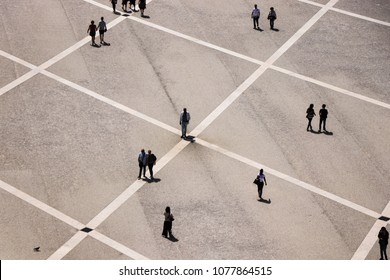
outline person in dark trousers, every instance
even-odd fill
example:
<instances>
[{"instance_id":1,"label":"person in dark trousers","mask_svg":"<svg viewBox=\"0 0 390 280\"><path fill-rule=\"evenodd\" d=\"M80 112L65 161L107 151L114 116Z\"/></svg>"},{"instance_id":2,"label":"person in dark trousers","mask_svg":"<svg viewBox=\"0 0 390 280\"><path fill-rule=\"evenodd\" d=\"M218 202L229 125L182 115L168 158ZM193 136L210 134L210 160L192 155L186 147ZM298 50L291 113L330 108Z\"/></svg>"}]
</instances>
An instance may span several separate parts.
<instances>
[{"instance_id":1,"label":"person in dark trousers","mask_svg":"<svg viewBox=\"0 0 390 280\"><path fill-rule=\"evenodd\" d=\"M312 120L316 114L315 113L314 108L314 104L310 104L310 105L306 112L306 117L308 120L307 131L313 131L312 126L311 124Z\"/></svg>"},{"instance_id":2,"label":"person in dark trousers","mask_svg":"<svg viewBox=\"0 0 390 280\"><path fill-rule=\"evenodd\" d=\"M259 174L257 176L257 181L258 191L259 199L262 200L263 200L262 195L264 183L266 186L267 184L266 178L263 172L263 169L260 169Z\"/></svg>"},{"instance_id":3,"label":"person in dark trousers","mask_svg":"<svg viewBox=\"0 0 390 280\"><path fill-rule=\"evenodd\" d=\"M130 0L130 10L134 11L135 13L136 11L136 0Z\"/></svg>"},{"instance_id":4,"label":"person in dark trousers","mask_svg":"<svg viewBox=\"0 0 390 280\"><path fill-rule=\"evenodd\" d=\"M154 179L153 174L153 167L156 163L157 158L156 157L154 154L152 154L151 150L148 150L147 163L147 164L149 171L150 175L150 179L152 180Z\"/></svg>"},{"instance_id":5,"label":"person in dark trousers","mask_svg":"<svg viewBox=\"0 0 390 280\"><path fill-rule=\"evenodd\" d=\"M139 3L138 3L141 14L141 17L144 17L144 11L146 8L146 0L139 0Z\"/></svg>"},{"instance_id":6,"label":"person in dark trousers","mask_svg":"<svg viewBox=\"0 0 390 280\"><path fill-rule=\"evenodd\" d=\"M95 44L96 29L97 29L96 25L95 25L93 20L92 19L91 23L88 28L87 32L91 37L92 42L92 46L97 46L96 42Z\"/></svg>"},{"instance_id":7,"label":"person in dark trousers","mask_svg":"<svg viewBox=\"0 0 390 280\"><path fill-rule=\"evenodd\" d=\"M122 0L122 10L125 12L127 12L127 2L130 0Z\"/></svg>"},{"instance_id":8,"label":"person in dark trousers","mask_svg":"<svg viewBox=\"0 0 390 280\"><path fill-rule=\"evenodd\" d=\"M271 6L270 11L268 15L268 19L270 22L270 29L273 30L274 30L274 22L277 18L276 13L273 7L272 8Z\"/></svg>"},{"instance_id":9,"label":"person in dark trousers","mask_svg":"<svg viewBox=\"0 0 390 280\"><path fill-rule=\"evenodd\" d=\"M378 234L380 249L380 253L381 257L380 260L384 260L384 257L387 261L388 259L386 251L387 245L388 245L389 233L386 229L385 227L382 227Z\"/></svg>"},{"instance_id":10,"label":"person in dark trousers","mask_svg":"<svg viewBox=\"0 0 390 280\"><path fill-rule=\"evenodd\" d=\"M328 110L327 112L326 106L324 103L322 106L322 109L320 109L319 114L320 118L319 127L319 132L321 132L321 127L323 123L323 129L326 133L327 132L326 127L326 121L328 114Z\"/></svg>"},{"instance_id":11,"label":"person in dark trousers","mask_svg":"<svg viewBox=\"0 0 390 280\"><path fill-rule=\"evenodd\" d=\"M164 222L162 234L165 238L168 238L168 233L170 238L171 236L172 238L172 223L174 220L174 218L172 214L169 206L167 206L164 213L164 218L165 216Z\"/></svg>"},{"instance_id":12,"label":"person in dark trousers","mask_svg":"<svg viewBox=\"0 0 390 280\"><path fill-rule=\"evenodd\" d=\"M117 0L110 0L111 4L112 2L113 13L116 14L116 8Z\"/></svg>"},{"instance_id":13,"label":"person in dark trousers","mask_svg":"<svg viewBox=\"0 0 390 280\"><path fill-rule=\"evenodd\" d=\"M144 149L142 149L141 152L138 157L139 169L140 167L138 179L141 179L141 173L143 173L143 177L147 177L145 176L146 171L147 159L147 154L146 154Z\"/></svg>"},{"instance_id":14,"label":"person in dark trousers","mask_svg":"<svg viewBox=\"0 0 390 280\"><path fill-rule=\"evenodd\" d=\"M259 26L260 10L260 8L259 10L256 3L254 6L254 9L252 11L251 16L253 20L254 29L260 29Z\"/></svg>"},{"instance_id":15,"label":"person in dark trousers","mask_svg":"<svg viewBox=\"0 0 390 280\"><path fill-rule=\"evenodd\" d=\"M186 136L187 130L187 126L190 120L190 115L186 108L184 108L180 115L180 123L182 130L182 134L181 138L185 139L188 137Z\"/></svg>"},{"instance_id":16,"label":"person in dark trousers","mask_svg":"<svg viewBox=\"0 0 390 280\"><path fill-rule=\"evenodd\" d=\"M101 17L101 20L98 25L100 39L100 43L103 45L107 44L104 40L104 34L107 30L106 24L104 20L104 17Z\"/></svg>"}]
</instances>

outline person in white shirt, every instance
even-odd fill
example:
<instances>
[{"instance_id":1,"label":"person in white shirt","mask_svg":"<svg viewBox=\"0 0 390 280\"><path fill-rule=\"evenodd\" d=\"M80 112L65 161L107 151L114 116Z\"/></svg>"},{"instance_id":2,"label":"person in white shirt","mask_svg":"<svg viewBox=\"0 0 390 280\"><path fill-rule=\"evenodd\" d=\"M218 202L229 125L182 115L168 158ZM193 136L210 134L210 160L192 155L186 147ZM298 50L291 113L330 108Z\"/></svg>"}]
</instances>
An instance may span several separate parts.
<instances>
[{"instance_id":1,"label":"person in white shirt","mask_svg":"<svg viewBox=\"0 0 390 280\"><path fill-rule=\"evenodd\" d=\"M260 171L258 175L257 174L258 183L257 181L258 191L259 199L262 200L263 200L262 195L264 183L266 186L267 184L266 178L263 172L263 169L260 169Z\"/></svg>"},{"instance_id":2,"label":"person in white shirt","mask_svg":"<svg viewBox=\"0 0 390 280\"><path fill-rule=\"evenodd\" d=\"M188 137L186 136L187 130L187 126L190 120L190 115L186 108L184 108L182 112L180 114L180 123L182 130L182 134L181 138L185 139Z\"/></svg>"},{"instance_id":3,"label":"person in white shirt","mask_svg":"<svg viewBox=\"0 0 390 280\"><path fill-rule=\"evenodd\" d=\"M260 29L259 26L260 10L260 8L259 10L256 3L254 6L254 10L253 8L251 16L252 17L254 26L254 29Z\"/></svg>"}]
</instances>

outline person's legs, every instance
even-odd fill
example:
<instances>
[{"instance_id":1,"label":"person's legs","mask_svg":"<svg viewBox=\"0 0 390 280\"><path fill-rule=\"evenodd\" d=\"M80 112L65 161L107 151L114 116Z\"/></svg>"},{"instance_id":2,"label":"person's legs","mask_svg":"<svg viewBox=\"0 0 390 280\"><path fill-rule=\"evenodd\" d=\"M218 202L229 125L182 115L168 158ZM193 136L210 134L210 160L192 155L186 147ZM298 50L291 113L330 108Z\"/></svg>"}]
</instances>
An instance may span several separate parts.
<instances>
[{"instance_id":1,"label":"person's legs","mask_svg":"<svg viewBox=\"0 0 390 280\"><path fill-rule=\"evenodd\" d=\"M308 129L312 130L312 128L311 124L312 118L308 118L308 123L307 130L310 130Z\"/></svg>"},{"instance_id":2,"label":"person's legs","mask_svg":"<svg viewBox=\"0 0 390 280\"><path fill-rule=\"evenodd\" d=\"M271 29L274 29L274 19L270 19L270 25Z\"/></svg>"},{"instance_id":3,"label":"person's legs","mask_svg":"<svg viewBox=\"0 0 390 280\"><path fill-rule=\"evenodd\" d=\"M153 164L148 164L148 167L151 179L153 179Z\"/></svg>"},{"instance_id":4,"label":"person's legs","mask_svg":"<svg viewBox=\"0 0 390 280\"><path fill-rule=\"evenodd\" d=\"M138 179L142 178L141 177L142 169L143 168L141 163L140 165L139 163L139 174Z\"/></svg>"},{"instance_id":5,"label":"person's legs","mask_svg":"<svg viewBox=\"0 0 390 280\"><path fill-rule=\"evenodd\" d=\"M258 186L258 190L259 198L262 199L263 185L265 184L262 182L260 182Z\"/></svg>"},{"instance_id":6,"label":"person's legs","mask_svg":"<svg viewBox=\"0 0 390 280\"><path fill-rule=\"evenodd\" d=\"M380 260L383 260L384 258L385 247L383 243L382 245L380 242L380 253L381 257Z\"/></svg>"},{"instance_id":7,"label":"person's legs","mask_svg":"<svg viewBox=\"0 0 390 280\"><path fill-rule=\"evenodd\" d=\"M186 137L187 123L186 122L182 122L182 137L185 138Z\"/></svg>"},{"instance_id":8,"label":"person's legs","mask_svg":"<svg viewBox=\"0 0 390 280\"><path fill-rule=\"evenodd\" d=\"M326 131L327 131L326 128L326 119L324 119L323 122L323 130Z\"/></svg>"},{"instance_id":9,"label":"person's legs","mask_svg":"<svg viewBox=\"0 0 390 280\"><path fill-rule=\"evenodd\" d=\"M320 118L319 125L319 131L321 131L321 127L322 125L323 119Z\"/></svg>"}]
</instances>

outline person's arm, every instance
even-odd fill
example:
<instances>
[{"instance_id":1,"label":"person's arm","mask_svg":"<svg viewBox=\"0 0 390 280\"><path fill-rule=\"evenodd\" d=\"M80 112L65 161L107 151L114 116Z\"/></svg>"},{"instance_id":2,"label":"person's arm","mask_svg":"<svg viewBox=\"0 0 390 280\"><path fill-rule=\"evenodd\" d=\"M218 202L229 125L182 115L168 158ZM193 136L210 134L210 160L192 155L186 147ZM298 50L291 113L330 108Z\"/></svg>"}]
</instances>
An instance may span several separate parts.
<instances>
[{"instance_id":1,"label":"person's arm","mask_svg":"<svg viewBox=\"0 0 390 280\"><path fill-rule=\"evenodd\" d=\"M87 34L88 34L90 30L90 25L87 30Z\"/></svg>"},{"instance_id":2,"label":"person's arm","mask_svg":"<svg viewBox=\"0 0 390 280\"><path fill-rule=\"evenodd\" d=\"M267 184L266 177L264 175L264 180L266 186Z\"/></svg>"},{"instance_id":3,"label":"person's arm","mask_svg":"<svg viewBox=\"0 0 390 280\"><path fill-rule=\"evenodd\" d=\"M191 116L190 118L190 114L191 113L187 112L187 122L189 123Z\"/></svg>"},{"instance_id":4,"label":"person's arm","mask_svg":"<svg viewBox=\"0 0 390 280\"><path fill-rule=\"evenodd\" d=\"M180 113L179 122L180 126L182 122L182 117L183 113Z\"/></svg>"}]
</instances>

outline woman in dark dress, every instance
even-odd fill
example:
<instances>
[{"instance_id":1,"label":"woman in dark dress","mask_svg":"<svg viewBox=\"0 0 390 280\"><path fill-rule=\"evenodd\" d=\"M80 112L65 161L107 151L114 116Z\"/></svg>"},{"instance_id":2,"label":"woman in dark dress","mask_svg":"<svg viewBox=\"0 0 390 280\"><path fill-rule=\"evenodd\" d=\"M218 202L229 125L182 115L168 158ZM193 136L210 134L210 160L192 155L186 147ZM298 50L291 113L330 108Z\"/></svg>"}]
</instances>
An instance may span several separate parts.
<instances>
[{"instance_id":1,"label":"woman in dark dress","mask_svg":"<svg viewBox=\"0 0 390 280\"><path fill-rule=\"evenodd\" d=\"M88 28L87 32L91 37L92 42L92 46L97 46L96 42L95 44L96 28L96 24L95 26L94 21L91 21L91 23Z\"/></svg>"},{"instance_id":2,"label":"woman in dark dress","mask_svg":"<svg viewBox=\"0 0 390 280\"><path fill-rule=\"evenodd\" d=\"M139 0L139 8L141 12L141 17L145 16L144 15L144 11L146 8L146 0Z\"/></svg>"},{"instance_id":3,"label":"woman in dark dress","mask_svg":"<svg viewBox=\"0 0 390 280\"><path fill-rule=\"evenodd\" d=\"M379 232L378 236L380 248L380 253L381 257L380 260L384 260L384 259L388 260L387 254L386 252L387 244L388 246L389 233L384 226L383 226Z\"/></svg>"},{"instance_id":4,"label":"woman in dark dress","mask_svg":"<svg viewBox=\"0 0 390 280\"><path fill-rule=\"evenodd\" d=\"M314 105L312 104L311 103L308 109L307 108L306 115L307 113L306 117L308 120L307 130L308 132L310 128L310 131L314 130L312 128L311 122L314 116L316 115L314 109Z\"/></svg>"}]
</instances>

